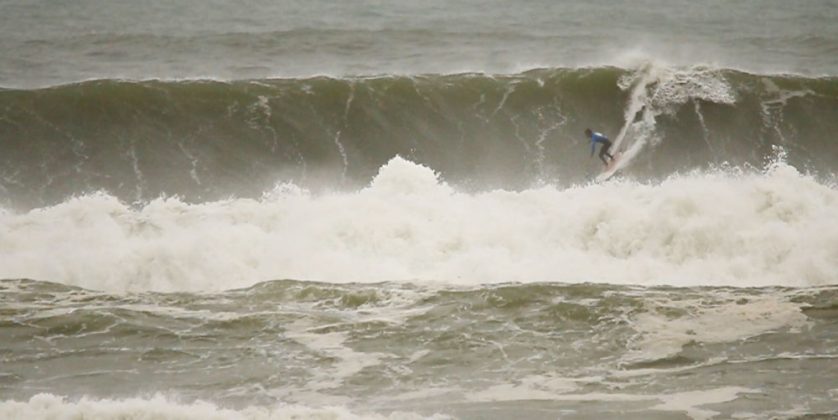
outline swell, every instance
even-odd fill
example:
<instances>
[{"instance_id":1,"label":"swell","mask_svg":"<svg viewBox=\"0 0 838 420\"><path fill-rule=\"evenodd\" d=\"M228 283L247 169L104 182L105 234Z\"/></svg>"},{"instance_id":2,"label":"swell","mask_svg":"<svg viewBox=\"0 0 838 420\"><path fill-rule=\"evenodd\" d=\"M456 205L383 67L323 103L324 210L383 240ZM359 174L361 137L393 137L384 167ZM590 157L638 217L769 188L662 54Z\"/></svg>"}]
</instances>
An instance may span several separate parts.
<instances>
[{"instance_id":1,"label":"swell","mask_svg":"<svg viewBox=\"0 0 838 420\"><path fill-rule=\"evenodd\" d=\"M314 44L333 53L347 53L353 49L357 50L372 42L379 40L386 42L411 42L421 45L444 44L451 45L489 39L499 42L506 40L541 40L545 43L557 41L555 37L533 35L508 31L441 31L405 28L401 29L372 29L356 28L352 29L304 28L282 30L270 30L258 32L235 31L195 35L180 35L149 33L87 33L72 35L60 34L55 37L43 37L16 41L19 45L32 47L52 45L56 48L83 51L98 47L99 54L108 54L108 50L102 51L102 47L115 49L143 49L161 51L169 50L181 53L198 45L228 48L248 48L258 51L278 53L286 53L295 50L306 51ZM823 37L809 37L818 41Z\"/></svg>"},{"instance_id":2,"label":"swell","mask_svg":"<svg viewBox=\"0 0 838 420\"><path fill-rule=\"evenodd\" d=\"M834 170L838 147L830 140L838 128L838 79L755 74L704 68L672 69L649 65L631 71L614 68L542 69L511 75L475 74L250 80L227 82L203 80L173 81L99 80L32 90L0 90L0 193L7 205L26 207L57 203L69 196L103 189L125 201L148 200L163 195L177 195L190 202L230 197L257 197L276 183L287 181L309 188L353 188L367 184L381 165L397 154L436 169L447 182L473 188L520 188L539 182L579 183L588 181L601 167L595 159L588 159L588 145L581 133L587 126L623 141L619 148L632 151L632 162L624 172L640 179L656 179L677 172L722 164L760 166L781 145L793 166L827 174Z\"/></svg>"}]
</instances>

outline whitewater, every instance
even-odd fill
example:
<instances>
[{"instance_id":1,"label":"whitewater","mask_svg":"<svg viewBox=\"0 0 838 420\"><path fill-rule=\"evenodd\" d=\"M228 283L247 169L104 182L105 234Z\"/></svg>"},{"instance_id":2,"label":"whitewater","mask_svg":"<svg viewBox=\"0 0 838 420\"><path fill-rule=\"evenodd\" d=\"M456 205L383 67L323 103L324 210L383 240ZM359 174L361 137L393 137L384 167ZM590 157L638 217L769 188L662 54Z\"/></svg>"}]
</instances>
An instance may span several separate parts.
<instances>
[{"instance_id":1,"label":"whitewater","mask_svg":"<svg viewBox=\"0 0 838 420\"><path fill-rule=\"evenodd\" d=\"M135 207L106 194L84 195L51 207L20 214L5 212L0 218L3 237L0 277L56 281L68 285L114 292L205 292L247 287L272 279L302 279L341 283L395 281L437 282L466 286L506 282L547 282L750 287L770 286L805 287L831 284L838 261L838 226L833 221L838 195L833 187L825 186L782 162L773 162L763 171L731 171L676 175L654 185L626 180L564 188L546 186L518 191L460 192L440 180L433 170L397 157L384 166L368 187L356 192L315 194L284 183L258 200L234 199L190 205L175 198L159 199Z\"/></svg>"},{"instance_id":2,"label":"whitewater","mask_svg":"<svg viewBox=\"0 0 838 420\"><path fill-rule=\"evenodd\" d=\"M0 0L0 418L7 419L539 419L809 419L838 417L838 164L838 31L838 7L831 1L744 0L739 2L601 1L372 1L124 2L85 0L63 4ZM584 133L587 128L606 134L622 157L616 174L607 181Z\"/></svg>"}]
</instances>

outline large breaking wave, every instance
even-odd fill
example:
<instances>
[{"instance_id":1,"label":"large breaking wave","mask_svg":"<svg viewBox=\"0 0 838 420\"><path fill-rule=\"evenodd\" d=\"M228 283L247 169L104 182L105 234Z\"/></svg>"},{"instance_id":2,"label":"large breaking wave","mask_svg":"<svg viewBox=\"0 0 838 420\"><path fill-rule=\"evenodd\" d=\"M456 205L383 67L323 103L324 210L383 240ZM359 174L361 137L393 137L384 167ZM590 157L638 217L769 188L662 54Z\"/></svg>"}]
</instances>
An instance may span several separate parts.
<instances>
[{"instance_id":1,"label":"large breaking wave","mask_svg":"<svg viewBox=\"0 0 838 420\"><path fill-rule=\"evenodd\" d=\"M234 197L255 199L278 183L289 182L310 189L353 189L366 185L384 163L396 155L433 168L450 184L473 190L496 188L519 189L546 183L568 185L588 182L600 169L598 161L588 158L588 147L581 133L587 126L623 141L620 147L634 157L623 172L636 179L662 179L673 173L724 165L761 167L777 145L787 151L787 162L799 169L823 174L833 173L838 155L834 134L838 129L838 79L756 74L706 68L671 68L648 65L632 70L614 68L544 69L511 75L476 74L251 80L237 81L141 81L99 80L32 90L0 90L0 198L7 207L26 208L59 203L71 196L102 190L128 203L175 195L190 203Z\"/></svg>"},{"instance_id":2,"label":"large breaking wave","mask_svg":"<svg viewBox=\"0 0 838 420\"><path fill-rule=\"evenodd\" d=\"M815 286L834 283L838 257L838 232L833 219L838 197L834 183L838 121L838 80L755 74L705 68L675 69L650 65L634 70L608 68L535 70L515 75L464 74L338 79L324 78L238 81L94 81L35 90L0 90L0 278L26 278L110 291L203 291L247 287L266 280L289 279L342 282L414 281L464 285L511 282L551 282L699 286ZM608 134L624 154L622 176L604 185L591 182L601 169L581 133L588 126Z\"/></svg>"}]
</instances>

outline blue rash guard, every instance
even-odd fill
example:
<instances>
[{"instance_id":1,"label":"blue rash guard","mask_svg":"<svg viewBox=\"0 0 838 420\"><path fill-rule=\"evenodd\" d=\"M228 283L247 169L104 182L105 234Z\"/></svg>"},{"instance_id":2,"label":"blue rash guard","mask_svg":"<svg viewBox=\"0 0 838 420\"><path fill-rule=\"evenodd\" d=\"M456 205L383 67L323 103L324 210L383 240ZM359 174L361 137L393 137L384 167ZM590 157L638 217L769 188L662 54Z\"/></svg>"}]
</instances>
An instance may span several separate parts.
<instances>
[{"instance_id":1,"label":"blue rash guard","mask_svg":"<svg viewBox=\"0 0 838 420\"><path fill-rule=\"evenodd\" d=\"M593 155L595 151L596 142L597 143L601 143L606 144L610 143L610 140L606 137L600 133L596 132L593 132L590 139L591 141L591 155Z\"/></svg>"}]
</instances>

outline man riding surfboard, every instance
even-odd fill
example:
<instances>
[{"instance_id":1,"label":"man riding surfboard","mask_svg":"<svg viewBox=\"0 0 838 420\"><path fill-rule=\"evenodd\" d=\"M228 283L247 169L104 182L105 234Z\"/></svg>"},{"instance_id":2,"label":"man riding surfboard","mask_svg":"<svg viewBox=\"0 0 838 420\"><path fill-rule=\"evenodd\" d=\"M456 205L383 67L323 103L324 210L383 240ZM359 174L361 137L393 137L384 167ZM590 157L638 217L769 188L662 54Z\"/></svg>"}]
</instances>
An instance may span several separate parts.
<instances>
[{"instance_id":1,"label":"man riding surfboard","mask_svg":"<svg viewBox=\"0 0 838 420\"><path fill-rule=\"evenodd\" d=\"M584 133L590 139L591 145L591 156L592 158L595 152L595 148L597 143L603 144L600 150L599 157L603 162L608 167L609 161L605 159L606 155L610 160L614 161L614 157L609 152L610 147L612 146L612 142L605 136L598 132L593 132L589 129L586 129Z\"/></svg>"}]
</instances>

